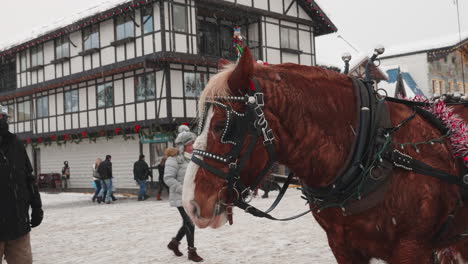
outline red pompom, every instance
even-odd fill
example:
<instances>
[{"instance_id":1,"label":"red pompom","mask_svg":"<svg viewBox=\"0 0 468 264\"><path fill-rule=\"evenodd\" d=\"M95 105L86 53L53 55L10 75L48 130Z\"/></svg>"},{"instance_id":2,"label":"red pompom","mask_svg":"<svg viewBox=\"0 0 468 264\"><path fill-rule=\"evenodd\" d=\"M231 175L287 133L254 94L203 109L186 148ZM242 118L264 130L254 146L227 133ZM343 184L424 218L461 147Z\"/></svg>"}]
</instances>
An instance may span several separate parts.
<instances>
[{"instance_id":1,"label":"red pompom","mask_svg":"<svg viewBox=\"0 0 468 264\"><path fill-rule=\"evenodd\" d=\"M135 125L134 129L136 133L138 133L141 127L140 125Z\"/></svg>"}]
</instances>

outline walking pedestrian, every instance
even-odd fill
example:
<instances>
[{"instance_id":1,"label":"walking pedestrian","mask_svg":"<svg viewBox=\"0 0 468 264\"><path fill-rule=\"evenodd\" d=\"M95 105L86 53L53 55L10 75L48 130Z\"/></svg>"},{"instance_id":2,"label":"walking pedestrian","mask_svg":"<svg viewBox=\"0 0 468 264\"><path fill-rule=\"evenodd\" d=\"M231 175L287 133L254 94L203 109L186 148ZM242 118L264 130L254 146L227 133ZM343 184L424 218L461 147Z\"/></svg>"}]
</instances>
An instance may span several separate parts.
<instances>
[{"instance_id":1,"label":"walking pedestrian","mask_svg":"<svg viewBox=\"0 0 468 264\"><path fill-rule=\"evenodd\" d=\"M101 177L101 190L99 194L99 199L107 204L110 204L112 200L112 177L113 179L112 170L111 155L106 155L105 161L104 161L100 164L98 168L98 172Z\"/></svg>"},{"instance_id":2,"label":"walking pedestrian","mask_svg":"<svg viewBox=\"0 0 468 264\"><path fill-rule=\"evenodd\" d=\"M145 157L144 155L140 155L138 161L134 163L133 173L134 175L134 179L137 183L139 186L138 201L143 201L150 197L146 194L146 185L150 172L148 164L145 161Z\"/></svg>"},{"instance_id":3,"label":"walking pedestrian","mask_svg":"<svg viewBox=\"0 0 468 264\"><path fill-rule=\"evenodd\" d=\"M168 157L165 163L164 181L169 186L170 192L170 205L177 208L182 218L183 223L176 236L170 242L167 247L174 252L175 256L183 256L182 252L180 252L179 247L181 239L186 236L188 247L188 259L198 263L204 260L198 255L195 247L194 246L194 234L195 230L194 225L182 206L182 187L187 166L191 158L193 149L193 145L196 135L189 130L188 126L183 125L179 127L179 133L175 141L176 146L179 148L179 155L172 157Z\"/></svg>"},{"instance_id":4,"label":"walking pedestrian","mask_svg":"<svg viewBox=\"0 0 468 264\"><path fill-rule=\"evenodd\" d=\"M64 161L64 167L62 169L62 178L61 176L62 184L62 190L67 190L69 187L70 172L70 168L68 162L69 161Z\"/></svg>"},{"instance_id":5,"label":"walking pedestrian","mask_svg":"<svg viewBox=\"0 0 468 264\"><path fill-rule=\"evenodd\" d=\"M164 179L164 173L165 163L168 157L173 157L177 155L179 151L175 148L169 147L164 152L164 156L157 167L159 175L158 189L156 198L157 200L161 200L161 195L163 191L163 189L167 189L168 193L169 191L169 187L165 184Z\"/></svg>"},{"instance_id":6,"label":"walking pedestrian","mask_svg":"<svg viewBox=\"0 0 468 264\"><path fill-rule=\"evenodd\" d=\"M26 152L23 142L17 138L17 136L9 132L8 116L8 112L7 108L0 105L0 264L3 258L9 263L31 264L33 260L29 233L31 229L40 225L43 218L42 202L31 164ZM33 208L29 217L29 208Z\"/></svg>"},{"instance_id":7,"label":"walking pedestrian","mask_svg":"<svg viewBox=\"0 0 468 264\"><path fill-rule=\"evenodd\" d=\"M99 165L101 164L102 160L99 158L97 158L95 163L94 163L92 167L92 171L95 188L95 192L92 198L92 202L95 202L98 197L99 193L101 189L101 177L98 171ZM101 201L102 200L98 200L99 204Z\"/></svg>"}]
</instances>

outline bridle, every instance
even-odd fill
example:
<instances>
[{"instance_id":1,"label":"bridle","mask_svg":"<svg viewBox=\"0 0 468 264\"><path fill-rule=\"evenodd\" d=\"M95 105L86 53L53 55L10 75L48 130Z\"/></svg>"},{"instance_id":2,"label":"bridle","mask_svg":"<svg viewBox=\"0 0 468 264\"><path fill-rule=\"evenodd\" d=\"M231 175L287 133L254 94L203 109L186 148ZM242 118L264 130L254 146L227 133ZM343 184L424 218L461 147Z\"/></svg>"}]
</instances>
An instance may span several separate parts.
<instances>
[{"instance_id":1,"label":"bridle","mask_svg":"<svg viewBox=\"0 0 468 264\"><path fill-rule=\"evenodd\" d=\"M225 206L228 219L230 224L233 224L232 213L233 205L257 217L263 217L271 220L284 221L292 220L311 212L311 209L291 217L278 219L268 214L279 204L294 176L293 172L289 174L278 195L270 207L264 211L260 210L249 204L252 196L252 192L257 188L269 171L276 159L276 155L274 147L274 134L267 121L263 110L265 104L264 95L258 82L255 78L252 78L249 83L250 90L243 96L217 96L206 101L205 110L200 119L199 126L199 135L204 127L205 118L209 108L213 106L217 106L223 108L226 112L226 123L220 141L225 144L230 144L233 146L227 154L222 155L198 149L193 149L192 161L196 164L225 181L226 185L218 192L218 201L215 208L215 213L219 212L221 206ZM268 161L256 177L250 186L246 186L240 179L240 173L253 153L256 144L261 137L263 139L263 143L268 155ZM240 113L234 110L224 102L231 102L244 103L246 107L246 112ZM228 168L227 173L208 164L198 157L204 158L223 164ZM222 201L221 194L225 189L227 193L227 201ZM249 142L244 144L249 135ZM245 144L246 146L243 152L241 153Z\"/></svg>"},{"instance_id":2,"label":"bridle","mask_svg":"<svg viewBox=\"0 0 468 264\"><path fill-rule=\"evenodd\" d=\"M266 119L263 111L264 103L264 95L256 79L250 79L250 88L245 96L218 96L206 101L204 113L199 124L199 134L204 125L206 113L209 107L216 106L223 108L226 112L226 123L220 141L224 144L231 144L232 148L227 154L221 155L198 149L193 149L193 155L191 160L196 164L222 179L226 180L226 185L221 191L226 190L227 194L227 201L221 202L217 202L225 206L230 224L232 224L232 207L235 205L249 207L248 202L244 200L244 196L249 196L259 185L272 166L276 159L274 148L274 135ZM253 153L256 143L261 136L263 139L263 144L268 154L268 161L261 171L250 186L245 186L240 179L240 173ZM200 157L224 164L229 169L227 173L208 164L198 157ZM246 107L246 111L242 113L237 112L224 102L235 102L244 103ZM250 135L249 141L245 150L241 153L243 147L248 135Z\"/></svg>"}]
</instances>

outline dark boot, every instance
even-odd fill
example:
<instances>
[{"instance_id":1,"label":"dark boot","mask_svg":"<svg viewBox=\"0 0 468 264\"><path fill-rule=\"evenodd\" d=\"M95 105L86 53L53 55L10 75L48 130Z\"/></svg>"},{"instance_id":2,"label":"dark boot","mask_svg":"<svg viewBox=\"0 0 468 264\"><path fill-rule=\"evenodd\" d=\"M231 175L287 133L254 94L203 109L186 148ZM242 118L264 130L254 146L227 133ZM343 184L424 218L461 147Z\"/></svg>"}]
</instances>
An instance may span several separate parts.
<instances>
[{"instance_id":1,"label":"dark boot","mask_svg":"<svg viewBox=\"0 0 468 264\"><path fill-rule=\"evenodd\" d=\"M162 201L161 196L160 194L157 194L156 199L156 200L160 201L161 199Z\"/></svg>"},{"instance_id":2,"label":"dark boot","mask_svg":"<svg viewBox=\"0 0 468 264\"><path fill-rule=\"evenodd\" d=\"M197 255L196 248L192 247L188 247L188 259L193 261L196 262L201 262L203 261L203 257L202 259L198 254Z\"/></svg>"},{"instance_id":3,"label":"dark boot","mask_svg":"<svg viewBox=\"0 0 468 264\"><path fill-rule=\"evenodd\" d=\"M177 241L174 237L168 245L167 244L168 249L172 250L176 256L182 256L183 254L184 253L180 252L179 247L180 242L178 241Z\"/></svg>"}]
</instances>

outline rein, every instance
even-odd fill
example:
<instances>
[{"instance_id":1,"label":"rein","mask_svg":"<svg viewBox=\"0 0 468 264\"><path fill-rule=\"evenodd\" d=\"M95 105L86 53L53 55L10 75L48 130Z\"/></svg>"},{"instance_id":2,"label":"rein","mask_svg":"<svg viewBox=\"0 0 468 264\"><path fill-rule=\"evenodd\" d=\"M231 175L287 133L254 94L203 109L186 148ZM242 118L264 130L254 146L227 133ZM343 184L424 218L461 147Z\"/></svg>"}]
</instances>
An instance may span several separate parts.
<instances>
[{"instance_id":1,"label":"rein","mask_svg":"<svg viewBox=\"0 0 468 264\"><path fill-rule=\"evenodd\" d=\"M208 152L204 150L194 149L192 159L193 162L213 174L226 181L226 187L221 190L220 194L225 188L227 192L228 201L222 201L219 199L218 204L225 205L229 223L232 225L233 221L232 214L232 207L236 206L242 209L246 212L258 217L264 217L273 220L285 221L294 219L304 215L310 212L310 210L295 216L283 219L278 219L267 214L277 206L284 195L294 175L290 174L273 204L265 212L254 207L249 204L250 200L246 201L245 197L250 195L256 189L267 174L273 164L276 160L276 154L274 148L274 136L272 131L268 124L263 111L264 103L264 95L258 82L255 78L250 81L250 88L248 92L245 96L238 96L216 97L211 101L207 101L208 108L205 105L205 111L211 106L217 106L223 108L226 112L226 126L221 137L221 143L234 145L227 154L223 155ZM256 143L261 136L263 140L263 144L268 154L268 161L250 186L245 186L240 179L240 173L253 153ZM233 110L230 106L223 103L227 101L244 103L247 109L245 113L240 113ZM229 169L227 173L208 164L198 157L200 157L224 164ZM245 152L241 153L243 144L249 134L250 136ZM202 119L199 126L200 133L205 120ZM233 127L234 122L237 130L233 133L229 130Z\"/></svg>"}]
</instances>

